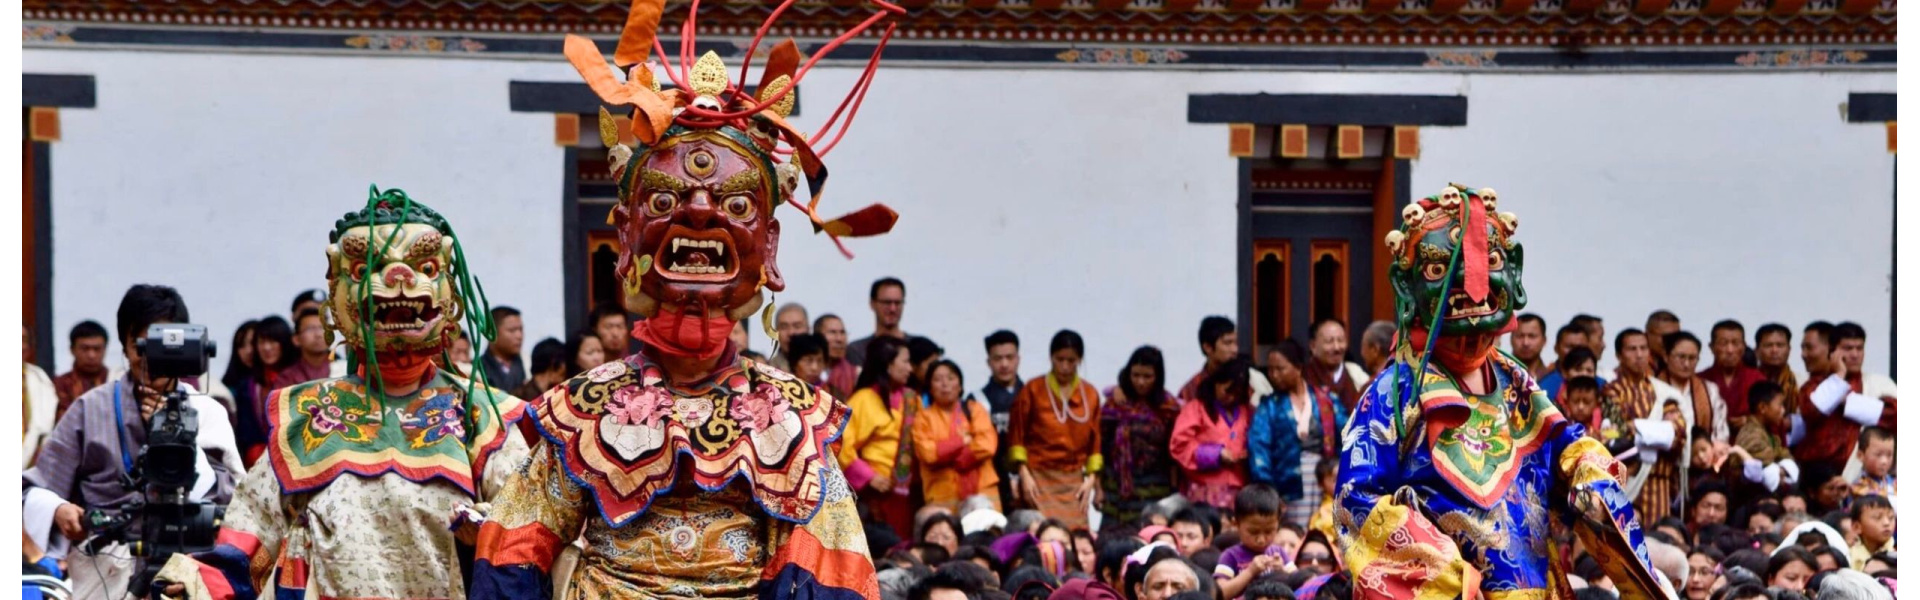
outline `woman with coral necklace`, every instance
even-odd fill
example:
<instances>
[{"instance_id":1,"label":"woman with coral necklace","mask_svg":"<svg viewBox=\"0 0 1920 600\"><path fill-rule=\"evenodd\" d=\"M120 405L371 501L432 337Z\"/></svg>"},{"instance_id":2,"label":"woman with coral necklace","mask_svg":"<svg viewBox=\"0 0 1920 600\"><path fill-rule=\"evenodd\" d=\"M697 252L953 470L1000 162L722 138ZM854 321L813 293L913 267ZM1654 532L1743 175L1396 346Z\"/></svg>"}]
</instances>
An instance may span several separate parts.
<instances>
[{"instance_id":1,"label":"woman with coral necklace","mask_svg":"<svg viewBox=\"0 0 1920 600\"><path fill-rule=\"evenodd\" d=\"M1055 335L1050 344L1051 372L1028 383L1016 397L1009 424L1011 462L1016 466L1019 478L1015 496L1050 517L1060 519L1070 528L1087 526L1090 508L1104 460L1100 452L1099 410L1100 398L1097 388L1078 377L1077 369L1084 355L1084 343L1079 333L1064 329Z\"/></svg>"}]
</instances>

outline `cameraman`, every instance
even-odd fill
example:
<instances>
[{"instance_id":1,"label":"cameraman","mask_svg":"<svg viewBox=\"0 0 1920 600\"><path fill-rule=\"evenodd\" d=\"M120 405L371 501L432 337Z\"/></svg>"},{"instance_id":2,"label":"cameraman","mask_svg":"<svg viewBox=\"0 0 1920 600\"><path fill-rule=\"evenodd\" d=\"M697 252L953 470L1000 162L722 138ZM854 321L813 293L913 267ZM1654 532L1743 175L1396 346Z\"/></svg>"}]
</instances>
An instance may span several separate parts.
<instances>
[{"instance_id":1,"label":"cameraman","mask_svg":"<svg viewBox=\"0 0 1920 600\"><path fill-rule=\"evenodd\" d=\"M143 491L133 483L130 473L147 439L149 418L164 405L163 390L185 390L199 418L201 455L195 465L199 477L192 494L194 499L226 505L234 488L233 476L240 472L231 428L221 404L178 380L149 378L137 343L155 323L186 323L190 316L181 296L171 287L142 284L128 289L117 312L117 332L129 367L125 377L95 388L78 397L47 439L36 466L24 473L28 532L45 536L49 530L43 516L38 524L33 517L52 504L51 523L65 539L77 542L89 536L86 513L94 509L115 517L143 498ZM94 556L76 549L67 553L74 599L121 600L139 567L124 543L103 545Z\"/></svg>"}]
</instances>

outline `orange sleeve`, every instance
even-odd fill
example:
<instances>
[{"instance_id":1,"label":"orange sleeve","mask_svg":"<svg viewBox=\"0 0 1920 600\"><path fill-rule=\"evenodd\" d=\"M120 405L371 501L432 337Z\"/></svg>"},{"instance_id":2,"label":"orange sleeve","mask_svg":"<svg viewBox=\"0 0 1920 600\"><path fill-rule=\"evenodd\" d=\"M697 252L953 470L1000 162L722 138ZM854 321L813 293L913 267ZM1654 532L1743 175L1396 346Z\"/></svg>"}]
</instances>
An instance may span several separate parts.
<instances>
[{"instance_id":1,"label":"orange sleeve","mask_svg":"<svg viewBox=\"0 0 1920 600\"><path fill-rule=\"evenodd\" d=\"M1010 412L1008 429L1009 443L1009 461L1016 464L1025 464L1028 460L1027 450L1025 443L1034 400L1031 391L1036 387L1030 383L1018 392Z\"/></svg>"},{"instance_id":2,"label":"orange sleeve","mask_svg":"<svg viewBox=\"0 0 1920 600\"><path fill-rule=\"evenodd\" d=\"M946 436L942 430L944 424L936 423L936 419L930 418L938 415L938 411L924 408L912 424L911 441L915 458L922 464L932 467L943 466L940 455L940 445Z\"/></svg>"},{"instance_id":3,"label":"orange sleeve","mask_svg":"<svg viewBox=\"0 0 1920 600\"><path fill-rule=\"evenodd\" d=\"M976 459L981 460L989 459L996 453L998 446L998 434L993 425L991 415L984 404L978 402L970 403L970 420L972 432L972 454Z\"/></svg>"}]
</instances>

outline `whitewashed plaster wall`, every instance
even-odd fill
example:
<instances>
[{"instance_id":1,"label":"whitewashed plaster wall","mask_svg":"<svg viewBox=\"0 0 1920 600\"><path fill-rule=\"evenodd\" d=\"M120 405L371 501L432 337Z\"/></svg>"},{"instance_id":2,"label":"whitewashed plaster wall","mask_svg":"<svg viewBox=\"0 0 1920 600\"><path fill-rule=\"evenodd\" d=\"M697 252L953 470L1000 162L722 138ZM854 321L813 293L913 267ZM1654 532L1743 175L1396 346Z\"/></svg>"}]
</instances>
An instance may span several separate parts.
<instances>
[{"instance_id":1,"label":"whitewashed plaster wall","mask_svg":"<svg viewBox=\"0 0 1920 600\"><path fill-rule=\"evenodd\" d=\"M1425 129L1411 182L1421 196L1453 180L1500 189L1504 207L1520 213L1532 308L1556 324L1581 311L1603 316L1610 331L1640 323L1653 308L1671 308L1698 334L1720 317L1801 325L1816 318L1857 320L1870 331L1869 366L1885 368L1890 305L1892 165L1880 127L1843 123L1838 107L1850 91L1892 91L1892 73L1687 73L1515 74L1224 72L895 68L882 70L848 139L827 160L833 175L823 205L829 215L879 201L903 213L892 236L848 242L858 258L847 262L790 210L780 259L791 288L777 299L844 315L856 338L871 330L867 284L887 274L909 282L906 329L940 341L978 384L985 373L981 339L994 328L1011 328L1025 340L1024 375L1044 372L1046 340L1060 327L1076 328L1088 341L1084 374L1104 387L1136 344L1166 349L1175 384L1199 368L1193 333L1201 316L1235 313L1235 162L1226 156L1226 126L1187 124L1187 96L1196 93L1373 93L1466 95L1470 110L1466 127ZM93 74L99 107L62 112L64 135L53 151L54 315L58 337L82 317L110 322L120 294L132 282L163 282L181 287L196 317L224 338L247 317L284 313L295 291L321 285L324 238L336 217L361 205L368 182L403 188L452 219L493 302L525 310L528 341L563 334L560 161L549 115L508 111L508 80L578 81L562 62L28 49L26 72ZM803 84L803 127L822 121L856 73L823 66Z\"/></svg>"}]
</instances>

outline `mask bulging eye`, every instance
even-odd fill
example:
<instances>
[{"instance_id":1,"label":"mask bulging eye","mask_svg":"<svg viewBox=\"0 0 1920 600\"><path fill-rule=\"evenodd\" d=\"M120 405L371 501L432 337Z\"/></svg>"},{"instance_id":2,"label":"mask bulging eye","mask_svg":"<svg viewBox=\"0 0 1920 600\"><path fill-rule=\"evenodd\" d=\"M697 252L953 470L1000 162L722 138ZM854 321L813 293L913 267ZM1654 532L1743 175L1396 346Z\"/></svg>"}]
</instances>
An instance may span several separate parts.
<instances>
[{"instance_id":1,"label":"mask bulging eye","mask_svg":"<svg viewBox=\"0 0 1920 600\"><path fill-rule=\"evenodd\" d=\"M754 208L752 199L744 195L734 195L726 198L722 203L722 208L729 217L735 220L745 221L751 219L754 215Z\"/></svg>"},{"instance_id":2,"label":"mask bulging eye","mask_svg":"<svg viewBox=\"0 0 1920 600\"><path fill-rule=\"evenodd\" d=\"M1432 281L1437 281L1445 277L1446 265L1439 263L1428 263L1423 268L1422 273L1425 279Z\"/></svg>"},{"instance_id":3,"label":"mask bulging eye","mask_svg":"<svg viewBox=\"0 0 1920 600\"><path fill-rule=\"evenodd\" d=\"M657 192L650 197L647 203L647 211L650 216L658 217L663 216L669 213L674 209L677 199L673 193L669 192Z\"/></svg>"},{"instance_id":4,"label":"mask bulging eye","mask_svg":"<svg viewBox=\"0 0 1920 600\"><path fill-rule=\"evenodd\" d=\"M440 272L437 262L430 261L421 265L419 272L426 277L431 278L436 278Z\"/></svg>"},{"instance_id":5,"label":"mask bulging eye","mask_svg":"<svg viewBox=\"0 0 1920 600\"><path fill-rule=\"evenodd\" d=\"M1499 252L1489 252L1489 266L1490 270L1501 270L1505 266L1503 253Z\"/></svg>"}]
</instances>

